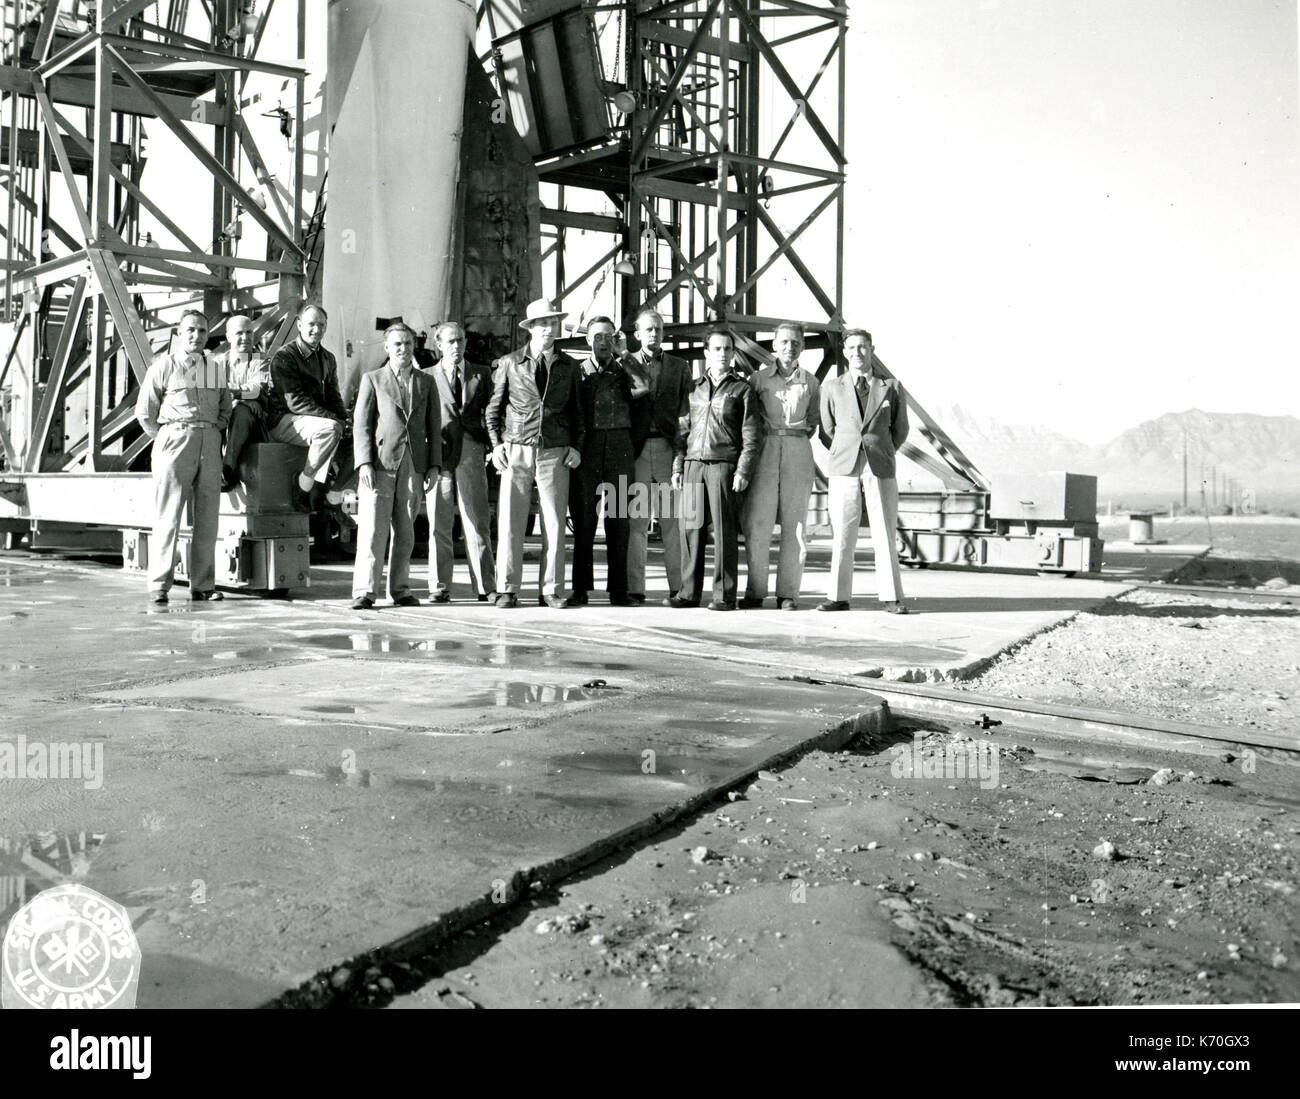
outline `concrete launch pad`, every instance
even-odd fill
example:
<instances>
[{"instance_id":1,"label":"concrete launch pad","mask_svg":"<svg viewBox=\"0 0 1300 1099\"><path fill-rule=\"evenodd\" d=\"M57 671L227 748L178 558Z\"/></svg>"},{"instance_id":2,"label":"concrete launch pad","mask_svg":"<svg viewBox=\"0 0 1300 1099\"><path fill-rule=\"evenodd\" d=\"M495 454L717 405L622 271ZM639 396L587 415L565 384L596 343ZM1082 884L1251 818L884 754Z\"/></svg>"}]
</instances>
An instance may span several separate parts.
<instances>
[{"instance_id":1,"label":"concrete launch pad","mask_svg":"<svg viewBox=\"0 0 1300 1099\"><path fill-rule=\"evenodd\" d=\"M834 743L885 720L881 703L860 691L790 681L787 677L825 672L928 680L964 674L1022 638L1184 562L1197 548L1161 547L1160 554L1111 550L1105 577L1076 579L932 569L905 574L913 616L887 616L860 596L849 613L818 614L828 555L822 545L812 553L799 612L611 608L598 591L589 607L562 611L539 608L531 589L512 612L476 602L460 564L452 604L360 613L347 609L349 568L315 567L310 590L289 603L232 596L221 603L191 605L181 587L167 609L146 604L142 579L100 564L26 555L0 555L0 666L6 701L0 740L45 745L76 743L101 762L95 775L0 778L0 927L24 900L58 881L79 880L129 907L144 954L140 1006L254 1005L352 956L487 914L529 881L549 881L714 799L758 769L815 743ZM862 570L855 590L871 592L871 574Z\"/></svg>"}]
</instances>

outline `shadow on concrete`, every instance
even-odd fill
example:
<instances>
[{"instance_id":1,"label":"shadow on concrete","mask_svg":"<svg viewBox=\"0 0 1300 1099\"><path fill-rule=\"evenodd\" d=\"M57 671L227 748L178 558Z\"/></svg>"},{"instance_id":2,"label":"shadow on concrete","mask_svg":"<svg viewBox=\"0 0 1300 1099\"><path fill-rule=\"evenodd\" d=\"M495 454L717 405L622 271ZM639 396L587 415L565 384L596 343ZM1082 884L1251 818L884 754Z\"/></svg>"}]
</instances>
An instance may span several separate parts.
<instances>
[{"instance_id":1,"label":"shadow on concrete","mask_svg":"<svg viewBox=\"0 0 1300 1099\"><path fill-rule=\"evenodd\" d=\"M1146 605L1132 603L1112 602L1095 608L1093 613L1099 616L1116 616L1120 615L1150 618L1212 618L1221 617L1282 618L1300 616L1300 608L1280 606L1225 607L1202 604Z\"/></svg>"},{"instance_id":2,"label":"shadow on concrete","mask_svg":"<svg viewBox=\"0 0 1300 1099\"><path fill-rule=\"evenodd\" d=\"M920 598L906 597L906 604L912 613L1007 613L1053 611L1079 611L1096 607L1106 597L1098 596L1087 598L1053 598L1041 597L1019 598L1003 594L993 596ZM872 600L854 600L853 609L870 610L879 605Z\"/></svg>"},{"instance_id":3,"label":"shadow on concrete","mask_svg":"<svg viewBox=\"0 0 1300 1099\"><path fill-rule=\"evenodd\" d=\"M1173 584L1192 585L1227 585L1254 589L1277 577L1285 579L1288 584L1300 584L1300 561L1271 557L1245 558L1227 558L1205 557L1190 562L1168 581Z\"/></svg>"}]
</instances>

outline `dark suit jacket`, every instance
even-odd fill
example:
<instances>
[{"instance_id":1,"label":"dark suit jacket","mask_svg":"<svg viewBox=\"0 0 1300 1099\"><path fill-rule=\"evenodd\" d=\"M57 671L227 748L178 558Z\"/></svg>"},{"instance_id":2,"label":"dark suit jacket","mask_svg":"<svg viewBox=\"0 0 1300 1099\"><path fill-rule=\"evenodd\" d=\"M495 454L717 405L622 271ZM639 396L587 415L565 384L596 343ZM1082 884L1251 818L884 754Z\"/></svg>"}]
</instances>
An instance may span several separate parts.
<instances>
[{"instance_id":1,"label":"dark suit jacket","mask_svg":"<svg viewBox=\"0 0 1300 1099\"><path fill-rule=\"evenodd\" d=\"M506 442L550 448L564 446L581 450L585 436L585 421L580 395L581 364L558 350L548 368L546 394L539 393L533 371L528 364L528 346L497 359L493 367L493 392L488 404L486 419L489 438L493 446Z\"/></svg>"},{"instance_id":2,"label":"dark suit jacket","mask_svg":"<svg viewBox=\"0 0 1300 1099\"><path fill-rule=\"evenodd\" d=\"M821 388L821 421L823 433L830 438L827 475L860 475L866 465L876 477L896 477L895 452L906 439L909 429L904 392L898 380L873 377L864 409L860 407L852 373L847 371L823 384Z\"/></svg>"},{"instance_id":3,"label":"dark suit jacket","mask_svg":"<svg viewBox=\"0 0 1300 1099\"><path fill-rule=\"evenodd\" d=\"M333 354L319 346L315 353L307 354L296 339L274 352L269 365L273 385L266 401L269 423L274 426L284 414L317 416L345 421L349 418L339 390L337 364Z\"/></svg>"},{"instance_id":4,"label":"dark suit jacket","mask_svg":"<svg viewBox=\"0 0 1300 1099\"><path fill-rule=\"evenodd\" d=\"M412 369L414 399L412 403L386 361L383 366L362 376L353 418L353 438L356 467L369 463L389 472L395 472L400 464L404 450L409 446L415 471L420 474L442 465L442 446L439 407L432 380L420 370Z\"/></svg>"},{"instance_id":5,"label":"dark suit jacket","mask_svg":"<svg viewBox=\"0 0 1300 1099\"><path fill-rule=\"evenodd\" d=\"M462 379L462 395L460 409L455 406L451 387L440 364L424 371L434 382L440 410L443 469L454 470L460 461L465 436L487 445L486 409L492 390L492 378L488 367L463 361L461 369Z\"/></svg>"},{"instance_id":6,"label":"dark suit jacket","mask_svg":"<svg viewBox=\"0 0 1300 1099\"><path fill-rule=\"evenodd\" d=\"M634 454L639 455L652 430L665 438L672 447L678 436L684 432L692 384L691 368L686 361L662 352L658 383L653 392L648 391L649 377L644 350L626 355L624 362L638 384L633 391L632 416L632 433Z\"/></svg>"}]
</instances>

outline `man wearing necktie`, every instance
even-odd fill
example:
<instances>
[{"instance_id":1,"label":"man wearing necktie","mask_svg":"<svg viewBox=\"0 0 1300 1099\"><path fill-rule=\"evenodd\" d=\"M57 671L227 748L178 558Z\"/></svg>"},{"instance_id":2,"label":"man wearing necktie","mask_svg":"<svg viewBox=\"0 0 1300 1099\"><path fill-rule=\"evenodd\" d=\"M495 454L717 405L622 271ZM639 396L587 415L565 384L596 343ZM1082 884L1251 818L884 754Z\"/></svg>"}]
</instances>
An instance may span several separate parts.
<instances>
[{"instance_id":1,"label":"man wearing necktie","mask_svg":"<svg viewBox=\"0 0 1300 1099\"><path fill-rule=\"evenodd\" d=\"M497 607L516 608L522 580L523 540L530 509L532 487L537 487L543 527L543 545L539 568L540 604L558 608L569 606L562 593L565 551L565 523L571 470L579 467L586 428L579 388L580 363L554 348L564 311L542 298L529 304L521 327L529 332L529 344L497 360L493 369L493 392L485 415L494 466L502 473L498 511Z\"/></svg>"},{"instance_id":2,"label":"man wearing necktie","mask_svg":"<svg viewBox=\"0 0 1300 1099\"><path fill-rule=\"evenodd\" d=\"M426 511L430 525L429 587L432 603L450 602L453 573L453 530L456 513L460 512L473 588L480 601L496 598L495 562L491 545L486 455L488 442L485 415L492 384L489 368L465 360L466 335L462 326L454 321L439 325L434 337L441 358L425 372L434 380L441 413L442 471L426 497Z\"/></svg>"},{"instance_id":3,"label":"man wearing necktie","mask_svg":"<svg viewBox=\"0 0 1300 1099\"><path fill-rule=\"evenodd\" d=\"M821 389L821 425L828 438L828 508L834 534L828 599L817 606L820 611L849 610L852 591L854 557L864 496L874 549L878 596L890 613L905 613L896 539L898 500L896 474L896 452L909 433L905 394L897 380L875 372L872 336L862 328L845 331L844 351L850 370L827 382Z\"/></svg>"},{"instance_id":4,"label":"man wearing necktie","mask_svg":"<svg viewBox=\"0 0 1300 1099\"><path fill-rule=\"evenodd\" d=\"M679 501L671 488L674 447L683 422L688 416L691 385L691 367L686 361L662 351L664 321L655 309L643 309L635 319L635 333L641 349L626 356L625 360L634 380L632 412L633 418L632 438L635 456L634 481L645 486L644 497L653 502L660 527L665 571L670 595L682 586L681 545L677 514ZM627 564L629 598L635 603L645 602L649 517L639 508L630 518Z\"/></svg>"},{"instance_id":5,"label":"man wearing necktie","mask_svg":"<svg viewBox=\"0 0 1300 1099\"><path fill-rule=\"evenodd\" d=\"M358 479L357 548L353 579L353 610L373 608L383 585L385 548L392 530L388 567L388 593L395 606L416 606L419 601L409 590L410 559L414 543L414 525L423 495L437 481L442 460L442 442L438 402L431 377L413 368L414 332L400 321L385 330L385 348L388 358L384 365L362 376L353 417L353 433Z\"/></svg>"}]
</instances>

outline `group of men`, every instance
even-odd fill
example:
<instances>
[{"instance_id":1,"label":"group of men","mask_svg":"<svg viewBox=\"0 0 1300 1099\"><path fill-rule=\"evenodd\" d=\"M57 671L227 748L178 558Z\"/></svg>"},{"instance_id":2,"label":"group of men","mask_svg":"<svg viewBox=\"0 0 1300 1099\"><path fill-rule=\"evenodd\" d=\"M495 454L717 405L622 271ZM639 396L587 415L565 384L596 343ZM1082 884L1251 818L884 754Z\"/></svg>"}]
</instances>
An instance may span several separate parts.
<instances>
[{"instance_id":1,"label":"group of men","mask_svg":"<svg viewBox=\"0 0 1300 1099\"><path fill-rule=\"evenodd\" d=\"M321 343L329 320L321 306L306 304L298 313L296 338L266 360L255 352L252 321L239 315L227 320L228 353L208 355L206 317L193 310L181 316L172 350L152 364L137 402L137 417L152 439L157 516L149 574L151 599L164 604L173 578L176 541L186 503L192 505L191 598L215 599L214 550L220 494L239 485L241 455L250 442L266 440L307 446L307 461L292 486L295 506L310 512L350 425L358 494L357 545L352 591L354 610L373 608L384 590L396 606L419 605L409 578L415 523L423 503L429 519L429 598L437 604L451 600L453 521L460 515L475 595L504 609L520 605L524 538L536 488L542 528L538 603L555 608L586 605L594 588L594 544L598 523L604 521L609 602L619 607L645 603L648 531L652 511L660 523L670 608L699 607L703 601L708 529L715 545L711 610L762 607L768 595L772 536L781 527L775 583L776 606L797 610L807 549L804 530L815 471L812 441L820 432L829 449L829 509L834 535L829 592L819 611L848 610L862 501L866 502L875 549L879 599L894 613L905 613L894 533L897 520L895 453L909 431L904 394L896 381L874 371L871 334L858 328L844 333L849 370L823 385L799 364L805 337L799 324L781 324L774 333L774 362L753 373L741 372L731 334L719 326L706 334L703 372L663 350L663 318L651 308L635 317L636 352L620 351L618 326L602 315L586 323L589 356L581 362L556 348L564 312L545 300L531 303L522 323L529 341L488 368L465 360L466 331L453 321L435 329L437 361L423 369L417 362L417 336L400 320L385 331L385 363L363 375L350 417L340 394L336 361ZM486 462L500 473L497 546L493 559ZM565 514L573 520L574 548L568 596L564 584ZM738 599L739 535L745 533L747 589Z\"/></svg>"}]
</instances>

